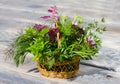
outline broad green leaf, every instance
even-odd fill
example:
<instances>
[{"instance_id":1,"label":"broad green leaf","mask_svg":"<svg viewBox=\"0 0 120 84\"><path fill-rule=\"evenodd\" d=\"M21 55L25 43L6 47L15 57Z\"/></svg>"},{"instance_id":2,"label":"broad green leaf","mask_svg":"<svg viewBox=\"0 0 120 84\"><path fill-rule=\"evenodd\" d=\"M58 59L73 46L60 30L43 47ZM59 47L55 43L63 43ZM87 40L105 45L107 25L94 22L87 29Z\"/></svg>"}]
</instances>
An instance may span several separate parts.
<instances>
[{"instance_id":1,"label":"broad green leaf","mask_svg":"<svg viewBox=\"0 0 120 84\"><path fill-rule=\"evenodd\" d=\"M46 34L49 30L49 28L45 28L40 31L40 35L42 35Z\"/></svg>"}]
</instances>

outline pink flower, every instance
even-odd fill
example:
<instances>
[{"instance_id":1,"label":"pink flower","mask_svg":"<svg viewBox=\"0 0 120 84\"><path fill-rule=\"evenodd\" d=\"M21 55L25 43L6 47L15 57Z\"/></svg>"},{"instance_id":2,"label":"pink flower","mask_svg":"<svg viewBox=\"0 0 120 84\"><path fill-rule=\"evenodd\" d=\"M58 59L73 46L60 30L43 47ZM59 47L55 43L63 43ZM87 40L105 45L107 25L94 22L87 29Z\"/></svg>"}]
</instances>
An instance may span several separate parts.
<instances>
[{"instance_id":1,"label":"pink flower","mask_svg":"<svg viewBox=\"0 0 120 84\"><path fill-rule=\"evenodd\" d=\"M76 28L77 26L78 25L72 24L72 28Z\"/></svg>"},{"instance_id":2,"label":"pink flower","mask_svg":"<svg viewBox=\"0 0 120 84\"><path fill-rule=\"evenodd\" d=\"M60 17L58 16L53 16L54 21L55 20L59 20Z\"/></svg>"},{"instance_id":3,"label":"pink flower","mask_svg":"<svg viewBox=\"0 0 120 84\"><path fill-rule=\"evenodd\" d=\"M60 39L63 37L60 35L59 38Z\"/></svg>"},{"instance_id":4,"label":"pink flower","mask_svg":"<svg viewBox=\"0 0 120 84\"><path fill-rule=\"evenodd\" d=\"M49 9L48 12L53 14L57 14L57 12L58 11L54 10Z\"/></svg>"},{"instance_id":5,"label":"pink flower","mask_svg":"<svg viewBox=\"0 0 120 84\"><path fill-rule=\"evenodd\" d=\"M49 9L48 12L52 13L54 10Z\"/></svg>"},{"instance_id":6,"label":"pink flower","mask_svg":"<svg viewBox=\"0 0 120 84\"><path fill-rule=\"evenodd\" d=\"M95 44L94 40L91 38L87 38L87 42L88 42L90 46L94 46Z\"/></svg>"},{"instance_id":7,"label":"pink flower","mask_svg":"<svg viewBox=\"0 0 120 84\"><path fill-rule=\"evenodd\" d=\"M54 10L57 10L57 7L56 6L52 6L50 7Z\"/></svg>"},{"instance_id":8,"label":"pink flower","mask_svg":"<svg viewBox=\"0 0 120 84\"><path fill-rule=\"evenodd\" d=\"M78 24L77 21L73 20L75 21L72 21L72 27L75 28L76 28Z\"/></svg>"},{"instance_id":9,"label":"pink flower","mask_svg":"<svg viewBox=\"0 0 120 84\"><path fill-rule=\"evenodd\" d=\"M40 18L46 19L50 18L50 16L43 16Z\"/></svg>"}]
</instances>

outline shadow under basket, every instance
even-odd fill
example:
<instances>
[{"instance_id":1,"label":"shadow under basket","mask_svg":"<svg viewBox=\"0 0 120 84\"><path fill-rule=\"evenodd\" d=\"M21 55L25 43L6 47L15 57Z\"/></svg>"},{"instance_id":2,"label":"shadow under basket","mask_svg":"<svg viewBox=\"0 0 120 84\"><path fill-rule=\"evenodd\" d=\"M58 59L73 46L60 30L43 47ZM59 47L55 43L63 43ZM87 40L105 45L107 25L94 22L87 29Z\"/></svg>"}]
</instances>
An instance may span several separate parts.
<instances>
[{"instance_id":1,"label":"shadow under basket","mask_svg":"<svg viewBox=\"0 0 120 84\"><path fill-rule=\"evenodd\" d=\"M74 59L71 61L66 61L63 63L58 62L54 63L53 67L49 69L44 66L46 65L40 64L38 62L38 69L41 74L47 77L58 78L66 78L64 79L69 78L75 77L77 73L79 70L79 64L80 60L78 59Z\"/></svg>"}]
</instances>

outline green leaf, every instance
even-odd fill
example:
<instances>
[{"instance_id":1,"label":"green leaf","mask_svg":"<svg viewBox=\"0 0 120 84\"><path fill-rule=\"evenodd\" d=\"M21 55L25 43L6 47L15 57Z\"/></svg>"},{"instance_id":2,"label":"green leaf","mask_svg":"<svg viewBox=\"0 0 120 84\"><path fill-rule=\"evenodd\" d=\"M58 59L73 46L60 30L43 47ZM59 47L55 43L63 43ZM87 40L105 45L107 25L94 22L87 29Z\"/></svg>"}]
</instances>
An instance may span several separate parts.
<instances>
[{"instance_id":1,"label":"green leaf","mask_svg":"<svg viewBox=\"0 0 120 84\"><path fill-rule=\"evenodd\" d=\"M36 60L37 56L33 56L32 59L33 61Z\"/></svg>"},{"instance_id":2,"label":"green leaf","mask_svg":"<svg viewBox=\"0 0 120 84\"><path fill-rule=\"evenodd\" d=\"M106 31L106 27L103 27L103 31Z\"/></svg>"},{"instance_id":3,"label":"green leaf","mask_svg":"<svg viewBox=\"0 0 120 84\"><path fill-rule=\"evenodd\" d=\"M49 30L49 28L45 28L40 31L40 35L42 35L46 34Z\"/></svg>"},{"instance_id":4,"label":"green leaf","mask_svg":"<svg viewBox=\"0 0 120 84\"><path fill-rule=\"evenodd\" d=\"M95 21L95 27L99 26L98 25L98 21Z\"/></svg>"},{"instance_id":5,"label":"green leaf","mask_svg":"<svg viewBox=\"0 0 120 84\"><path fill-rule=\"evenodd\" d=\"M72 22L70 21L67 23L66 24L64 28L64 34L66 35L70 35L71 33L71 26Z\"/></svg>"},{"instance_id":6,"label":"green leaf","mask_svg":"<svg viewBox=\"0 0 120 84\"><path fill-rule=\"evenodd\" d=\"M103 19L102 17L101 22L103 22L104 24L105 20L104 17Z\"/></svg>"},{"instance_id":7,"label":"green leaf","mask_svg":"<svg viewBox=\"0 0 120 84\"><path fill-rule=\"evenodd\" d=\"M74 20L78 22L79 23L83 23L84 21L84 20L80 15L76 14L74 16Z\"/></svg>"},{"instance_id":8,"label":"green leaf","mask_svg":"<svg viewBox=\"0 0 120 84\"><path fill-rule=\"evenodd\" d=\"M20 63L23 64L25 59L25 56L20 56Z\"/></svg>"},{"instance_id":9,"label":"green leaf","mask_svg":"<svg viewBox=\"0 0 120 84\"><path fill-rule=\"evenodd\" d=\"M63 24L66 22L67 16L65 16L61 15L60 18L60 22Z\"/></svg>"},{"instance_id":10,"label":"green leaf","mask_svg":"<svg viewBox=\"0 0 120 84\"><path fill-rule=\"evenodd\" d=\"M31 27L30 27L24 31L28 34L29 34L33 32L33 28Z\"/></svg>"},{"instance_id":11,"label":"green leaf","mask_svg":"<svg viewBox=\"0 0 120 84\"><path fill-rule=\"evenodd\" d=\"M16 55L14 57L14 62L18 68L19 65L19 60L20 62L19 57L20 56Z\"/></svg>"},{"instance_id":12,"label":"green leaf","mask_svg":"<svg viewBox=\"0 0 120 84\"><path fill-rule=\"evenodd\" d=\"M61 20L60 18L60 23L58 24L60 24L58 28L59 28L60 32L62 32L66 37L66 35L70 35L71 31L72 23L71 19L70 19L66 16L60 16Z\"/></svg>"},{"instance_id":13,"label":"green leaf","mask_svg":"<svg viewBox=\"0 0 120 84\"><path fill-rule=\"evenodd\" d=\"M52 68L53 65L55 61L55 58L51 58L53 59L50 59L47 63L49 69Z\"/></svg>"},{"instance_id":14,"label":"green leaf","mask_svg":"<svg viewBox=\"0 0 120 84\"><path fill-rule=\"evenodd\" d=\"M60 55L60 62L63 62L63 57L64 56Z\"/></svg>"}]
</instances>

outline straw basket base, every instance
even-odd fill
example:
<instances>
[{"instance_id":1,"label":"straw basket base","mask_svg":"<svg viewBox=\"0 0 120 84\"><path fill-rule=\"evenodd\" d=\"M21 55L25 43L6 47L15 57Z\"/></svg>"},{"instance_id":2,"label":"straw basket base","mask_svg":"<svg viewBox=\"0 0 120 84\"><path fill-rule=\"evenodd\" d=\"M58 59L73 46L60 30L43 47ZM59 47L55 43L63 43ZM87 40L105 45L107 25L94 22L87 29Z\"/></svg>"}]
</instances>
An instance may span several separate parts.
<instances>
[{"instance_id":1,"label":"straw basket base","mask_svg":"<svg viewBox=\"0 0 120 84\"><path fill-rule=\"evenodd\" d=\"M60 63L55 63L52 68L53 69L49 69L49 70L44 67L44 65L40 64L38 64L38 69L40 73L41 74L47 77L58 78L66 78L64 79L69 78L75 77L77 73L79 70L79 60L77 59L78 60L74 60L71 62L62 63L58 62Z\"/></svg>"}]
</instances>

